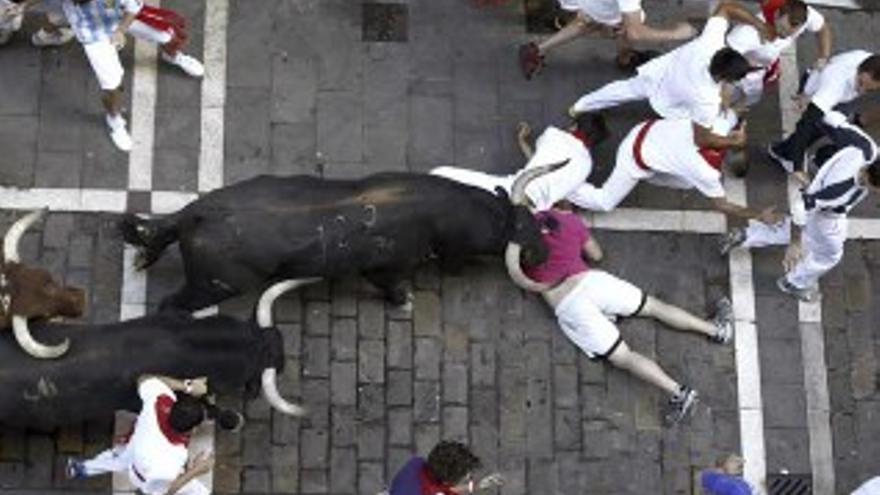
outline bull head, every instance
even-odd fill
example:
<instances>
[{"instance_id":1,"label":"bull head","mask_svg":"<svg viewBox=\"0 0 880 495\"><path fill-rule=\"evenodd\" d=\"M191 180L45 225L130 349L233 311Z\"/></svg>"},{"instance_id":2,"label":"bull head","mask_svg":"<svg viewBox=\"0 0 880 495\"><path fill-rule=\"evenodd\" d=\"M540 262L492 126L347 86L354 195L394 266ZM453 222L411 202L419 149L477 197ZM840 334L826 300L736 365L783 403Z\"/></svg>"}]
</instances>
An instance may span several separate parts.
<instances>
[{"instance_id":1,"label":"bull head","mask_svg":"<svg viewBox=\"0 0 880 495\"><path fill-rule=\"evenodd\" d=\"M46 359L56 358L64 354L70 345L68 339L52 347L38 342L32 336L28 326L28 319L49 319L57 316L74 317L82 316L85 306L85 295L82 289L66 288L55 283L47 271L26 266L21 263L18 248L21 238L27 229L42 218L48 210L44 208L27 214L12 225L4 238L3 262L0 271L0 320L5 328L12 327L16 339L23 350L35 358Z\"/></svg>"},{"instance_id":2,"label":"bull head","mask_svg":"<svg viewBox=\"0 0 880 495\"><path fill-rule=\"evenodd\" d=\"M256 314L257 323L259 327L268 329L274 326L273 309L274 301L286 292L319 280L318 278L310 278L306 279L295 279L283 281L273 285L262 294L258 303ZM262 375L262 390L265 398L274 409L284 414L295 416L304 416L308 413L303 407L290 403L283 398L278 390L276 380L278 371L274 368L266 368Z\"/></svg>"}]
</instances>

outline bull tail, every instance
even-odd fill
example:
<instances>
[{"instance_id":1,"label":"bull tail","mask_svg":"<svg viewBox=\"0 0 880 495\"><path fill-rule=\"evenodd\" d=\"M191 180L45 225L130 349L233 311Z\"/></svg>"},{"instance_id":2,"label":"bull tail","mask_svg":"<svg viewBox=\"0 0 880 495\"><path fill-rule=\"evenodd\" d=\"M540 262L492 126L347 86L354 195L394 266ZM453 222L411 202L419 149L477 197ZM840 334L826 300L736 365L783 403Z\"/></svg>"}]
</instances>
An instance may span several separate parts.
<instances>
[{"instance_id":1,"label":"bull tail","mask_svg":"<svg viewBox=\"0 0 880 495\"><path fill-rule=\"evenodd\" d=\"M140 248L135 264L138 269L147 268L160 258L168 245L178 241L179 235L179 230L174 216L157 219L145 219L132 214L124 214L119 226L122 237L126 243Z\"/></svg>"}]
</instances>

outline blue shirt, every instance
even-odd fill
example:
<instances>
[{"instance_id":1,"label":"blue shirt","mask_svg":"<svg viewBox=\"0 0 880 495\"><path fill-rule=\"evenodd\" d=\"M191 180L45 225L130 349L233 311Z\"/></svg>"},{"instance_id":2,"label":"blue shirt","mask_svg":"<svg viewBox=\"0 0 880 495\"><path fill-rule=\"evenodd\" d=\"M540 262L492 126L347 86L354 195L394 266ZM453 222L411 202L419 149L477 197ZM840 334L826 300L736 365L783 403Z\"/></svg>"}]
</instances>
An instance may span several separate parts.
<instances>
[{"instance_id":1,"label":"blue shirt","mask_svg":"<svg viewBox=\"0 0 880 495\"><path fill-rule=\"evenodd\" d=\"M702 473L701 478L703 489L707 495L752 495L753 493L749 484L741 478L721 473L719 472L707 471Z\"/></svg>"},{"instance_id":2,"label":"blue shirt","mask_svg":"<svg viewBox=\"0 0 880 495\"><path fill-rule=\"evenodd\" d=\"M61 5L66 17L81 44L88 44L96 42L109 40L126 13L137 14L143 6L138 0L91 0L86 3L78 5L71 0L61 0Z\"/></svg>"}]
</instances>

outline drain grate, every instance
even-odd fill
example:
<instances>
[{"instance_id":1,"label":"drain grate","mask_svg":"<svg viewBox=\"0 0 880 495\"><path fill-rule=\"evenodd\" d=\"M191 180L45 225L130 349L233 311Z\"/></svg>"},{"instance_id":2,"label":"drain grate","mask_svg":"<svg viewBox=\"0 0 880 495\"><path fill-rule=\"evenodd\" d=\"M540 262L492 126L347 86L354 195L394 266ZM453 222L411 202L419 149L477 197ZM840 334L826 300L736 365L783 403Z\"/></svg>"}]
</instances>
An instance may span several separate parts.
<instances>
[{"instance_id":1,"label":"drain grate","mask_svg":"<svg viewBox=\"0 0 880 495\"><path fill-rule=\"evenodd\" d=\"M364 2L362 6L362 24L363 28L362 39L366 42L406 42L408 38L408 5L399 3L386 3Z\"/></svg>"},{"instance_id":2,"label":"drain grate","mask_svg":"<svg viewBox=\"0 0 880 495\"><path fill-rule=\"evenodd\" d=\"M813 495L812 484L812 476L809 474L770 474L767 479L768 495Z\"/></svg>"}]
</instances>

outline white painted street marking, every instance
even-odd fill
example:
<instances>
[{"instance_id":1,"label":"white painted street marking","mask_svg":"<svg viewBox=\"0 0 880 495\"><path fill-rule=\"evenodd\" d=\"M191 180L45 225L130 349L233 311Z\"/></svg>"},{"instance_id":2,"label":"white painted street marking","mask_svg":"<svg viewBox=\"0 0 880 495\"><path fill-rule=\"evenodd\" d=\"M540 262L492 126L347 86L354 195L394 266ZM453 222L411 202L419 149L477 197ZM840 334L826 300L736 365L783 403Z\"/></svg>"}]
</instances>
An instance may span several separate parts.
<instances>
[{"instance_id":1,"label":"white painted street marking","mask_svg":"<svg viewBox=\"0 0 880 495\"><path fill-rule=\"evenodd\" d=\"M131 124L130 130L133 142L133 148L129 153L129 177L128 186L129 190L149 191L152 186L152 177L155 124L155 112L157 93L157 48L155 44L135 38L134 51L133 83L130 120ZM148 0L146 4L158 6L160 0Z\"/></svg>"},{"instance_id":2,"label":"white painted street marking","mask_svg":"<svg viewBox=\"0 0 880 495\"><path fill-rule=\"evenodd\" d=\"M205 38L204 53L205 76L202 83L201 114L201 147L198 170L198 192L205 192L221 187L224 179L224 154L225 116L227 56L226 40L229 4L227 0L211 0L206 3L204 34Z\"/></svg>"},{"instance_id":3,"label":"white painted street marking","mask_svg":"<svg viewBox=\"0 0 880 495\"><path fill-rule=\"evenodd\" d=\"M806 0L806 3L818 7L830 7L846 9L859 10L863 9L863 3L856 0Z\"/></svg>"}]
</instances>

